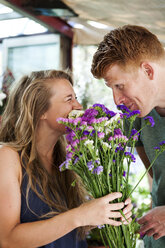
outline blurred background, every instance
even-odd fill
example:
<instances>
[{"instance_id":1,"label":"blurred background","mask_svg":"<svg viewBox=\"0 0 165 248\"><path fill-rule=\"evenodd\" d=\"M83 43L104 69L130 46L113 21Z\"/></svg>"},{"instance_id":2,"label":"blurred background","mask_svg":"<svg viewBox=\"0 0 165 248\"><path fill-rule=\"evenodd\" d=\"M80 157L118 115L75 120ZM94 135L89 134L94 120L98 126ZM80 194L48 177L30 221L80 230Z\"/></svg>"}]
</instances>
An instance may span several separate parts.
<instances>
[{"instance_id":1,"label":"blurred background","mask_svg":"<svg viewBox=\"0 0 165 248\"><path fill-rule=\"evenodd\" d=\"M102 103L112 110L117 111L113 100L112 93L110 89L106 87L103 80L97 80L93 78L90 71L93 54L95 53L98 44L103 38L106 33L115 28L127 24L132 24L141 25L147 28L157 35L164 46L165 44L165 1L163 0L106 0L47 0L0 0L0 89L7 95L11 84L25 74L35 70L54 69L70 69L73 73L76 93L81 104L86 108L95 103ZM146 176L141 183L135 194L135 212L139 212L141 215L150 208L151 203L151 199L150 195L152 180ZM132 182L136 182L144 172L144 168L139 158L136 153L137 161L131 168ZM7 98L2 100L3 106L0 106L0 114L2 113Z\"/></svg>"}]
</instances>

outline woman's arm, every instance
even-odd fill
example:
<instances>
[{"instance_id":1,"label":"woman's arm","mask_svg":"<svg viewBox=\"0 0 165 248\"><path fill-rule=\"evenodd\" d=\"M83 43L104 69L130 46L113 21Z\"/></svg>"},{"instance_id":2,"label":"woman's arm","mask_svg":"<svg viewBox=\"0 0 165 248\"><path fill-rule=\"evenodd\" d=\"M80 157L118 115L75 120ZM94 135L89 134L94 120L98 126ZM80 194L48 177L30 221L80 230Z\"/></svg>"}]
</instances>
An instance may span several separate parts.
<instances>
[{"instance_id":1,"label":"woman's arm","mask_svg":"<svg viewBox=\"0 0 165 248\"><path fill-rule=\"evenodd\" d=\"M18 154L10 148L4 147L0 149L0 200L1 198L0 207L0 248L19 248L29 248L38 247L52 242L57 239L58 239L79 226L108 224L115 225L120 225L122 222L113 220L110 218L120 218L121 216L120 212L115 210L121 209L124 207L124 203L109 204L109 202L116 198L121 197L121 193L113 193L99 199L92 200L84 204L77 208L68 211L46 220L26 223L20 223L21 199L20 187L21 181L21 167ZM131 203L127 207L128 211L127 216L128 220L131 213Z\"/></svg>"}]
</instances>

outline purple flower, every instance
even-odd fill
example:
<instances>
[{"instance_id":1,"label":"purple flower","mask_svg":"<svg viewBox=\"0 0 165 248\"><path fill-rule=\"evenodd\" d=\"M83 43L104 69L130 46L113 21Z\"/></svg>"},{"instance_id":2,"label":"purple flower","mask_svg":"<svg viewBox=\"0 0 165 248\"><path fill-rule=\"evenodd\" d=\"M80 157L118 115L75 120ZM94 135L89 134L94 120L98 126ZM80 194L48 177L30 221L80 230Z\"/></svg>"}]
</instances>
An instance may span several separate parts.
<instances>
[{"instance_id":1,"label":"purple flower","mask_svg":"<svg viewBox=\"0 0 165 248\"><path fill-rule=\"evenodd\" d=\"M84 113L82 117L82 119L83 121L85 117L88 118L94 117L98 115L98 111L97 110L93 108L88 108L90 109L87 109Z\"/></svg>"},{"instance_id":2,"label":"purple flower","mask_svg":"<svg viewBox=\"0 0 165 248\"><path fill-rule=\"evenodd\" d=\"M87 122L85 121L81 121L81 125L87 126Z\"/></svg>"},{"instance_id":3,"label":"purple flower","mask_svg":"<svg viewBox=\"0 0 165 248\"><path fill-rule=\"evenodd\" d=\"M98 111L97 110L93 108L90 108L86 110L81 118L82 123L83 122L86 122L88 125L90 123L91 124L95 122L96 121L95 117L98 115Z\"/></svg>"},{"instance_id":4,"label":"purple flower","mask_svg":"<svg viewBox=\"0 0 165 248\"><path fill-rule=\"evenodd\" d=\"M68 127L64 127L66 128L66 132L69 133L73 130Z\"/></svg>"},{"instance_id":5,"label":"purple flower","mask_svg":"<svg viewBox=\"0 0 165 248\"><path fill-rule=\"evenodd\" d=\"M160 147L154 147L155 150L160 150Z\"/></svg>"},{"instance_id":6,"label":"purple flower","mask_svg":"<svg viewBox=\"0 0 165 248\"><path fill-rule=\"evenodd\" d=\"M154 120L152 116L146 116L148 117L144 117L144 119L147 125L150 125L152 128L155 124Z\"/></svg>"},{"instance_id":7,"label":"purple flower","mask_svg":"<svg viewBox=\"0 0 165 248\"><path fill-rule=\"evenodd\" d=\"M140 114L140 110L136 110L132 111L129 115L130 115L130 117L135 115L139 115Z\"/></svg>"},{"instance_id":8,"label":"purple flower","mask_svg":"<svg viewBox=\"0 0 165 248\"><path fill-rule=\"evenodd\" d=\"M115 152L116 153L119 151L121 151L125 149L119 144L120 145L116 147Z\"/></svg>"},{"instance_id":9,"label":"purple flower","mask_svg":"<svg viewBox=\"0 0 165 248\"><path fill-rule=\"evenodd\" d=\"M76 157L74 161L74 165L80 160L79 157Z\"/></svg>"},{"instance_id":10,"label":"purple flower","mask_svg":"<svg viewBox=\"0 0 165 248\"><path fill-rule=\"evenodd\" d=\"M76 125L81 122L81 118L79 117L77 118L72 120L72 122L75 126Z\"/></svg>"},{"instance_id":11,"label":"purple flower","mask_svg":"<svg viewBox=\"0 0 165 248\"><path fill-rule=\"evenodd\" d=\"M87 166L90 172L94 167L93 162L94 161L89 161L88 163L87 161Z\"/></svg>"},{"instance_id":12,"label":"purple flower","mask_svg":"<svg viewBox=\"0 0 165 248\"><path fill-rule=\"evenodd\" d=\"M136 209L137 205L134 201L132 204L134 209L135 207Z\"/></svg>"},{"instance_id":13,"label":"purple flower","mask_svg":"<svg viewBox=\"0 0 165 248\"><path fill-rule=\"evenodd\" d=\"M106 133L100 132L97 133L97 134L99 138L104 138L105 134Z\"/></svg>"},{"instance_id":14,"label":"purple flower","mask_svg":"<svg viewBox=\"0 0 165 248\"><path fill-rule=\"evenodd\" d=\"M77 144L79 143L79 140L77 139L72 142L71 141L71 145L74 147L78 145Z\"/></svg>"},{"instance_id":15,"label":"purple flower","mask_svg":"<svg viewBox=\"0 0 165 248\"><path fill-rule=\"evenodd\" d=\"M121 110L124 114L125 112L130 113L130 110L124 105L117 105L117 109Z\"/></svg>"},{"instance_id":16,"label":"purple flower","mask_svg":"<svg viewBox=\"0 0 165 248\"><path fill-rule=\"evenodd\" d=\"M91 126L87 126L87 130L90 131L92 131L94 128Z\"/></svg>"},{"instance_id":17,"label":"purple flower","mask_svg":"<svg viewBox=\"0 0 165 248\"><path fill-rule=\"evenodd\" d=\"M66 146L66 150L69 151L71 151L72 148L70 144Z\"/></svg>"},{"instance_id":18,"label":"purple flower","mask_svg":"<svg viewBox=\"0 0 165 248\"><path fill-rule=\"evenodd\" d=\"M95 104L91 107L94 107L92 108L99 107L104 111L104 110L106 107L102 104L96 104L98 103Z\"/></svg>"},{"instance_id":19,"label":"purple flower","mask_svg":"<svg viewBox=\"0 0 165 248\"><path fill-rule=\"evenodd\" d=\"M66 154L66 159L71 158L73 154L74 153L70 152Z\"/></svg>"},{"instance_id":20,"label":"purple flower","mask_svg":"<svg viewBox=\"0 0 165 248\"><path fill-rule=\"evenodd\" d=\"M70 131L66 136L66 141L67 139L68 143L70 143L74 140L73 139L76 135L74 131Z\"/></svg>"},{"instance_id":21,"label":"purple flower","mask_svg":"<svg viewBox=\"0 0 165 248\"><path fill-rule=\"evenodd\" d=\"M123 172L123 177L127 176L126 175L126 171Z\"/></svg>"},{"instance_id":22,"label":"purple flower","mask_svg":"<svg viewBox=\"0 0 165 248\"><path fill-rule=\"evenodd\" d=\"M132 129L131 132L130 139L132 136L133 140L138 140L139 134L137 130L136 129Z\"/></svg>"},{"instance_id":23,"label":"purple flower","mask_svg":"<svg viewBox=\"0 0 165 248\"><path fill-rule=\"evenodd\" d=\"M127 117L125 118L131 118L132 120L131 116L132 118L133 116L133 121L135 117L136 119L136 116L140 114L140 110L135 110L129 113L124 113L123 115Z\"/></svg>"},{"instance_id":24,"label":"purple flower","mask_svg":"<svg viewBox=\"0 0 165 248\"><path fill-rule=\"evenodd\" d=\"M136 158L135 157L132 153L128 152L126 152L124 153L126 157L130 158L132 162L136 162Z\"/></svg>"},{"instance_id":25,"label":"purple flower","mask_svg":"<svg viewBox=\"0 0 165 248\"><path fill-rule=\"evenodd\" d=\"M90 136L94 136L92 135L97 131L93 130L90 134Z\"/></svg>"},{"instance_id":26,"label":"purple flower","mask_svg":"<svg viewBox=\"0 0 165 248\"><path fill-rule=\"evenodd\" d=\"M97 122L97 119L92 117L93 118L88 119L88 123L91 124L93 124Z\"/></svg>"},{"instance_id":27,"label":"purple flower","mask_svg":"<svg viewBox=\"0 0 165 248\"><path fill-rule=\"evenodd\" d=\"M66 160L65 163L65 168L68 169L69 168L69 164L71 160L71 158L70 158Z\"/></svg>"},{"instance_id":28,"label":"purple flower","mask_svg":"<svg viewBox=\"0 0 165 248\"><path fill-rule=\"evenodd\" d=\"M121 129L114 129L114 135L122 135L122 133Z\"/></svg>"},{"instance_id":29,"label":"purple flower","mask_svg":"<svg viewBox=\"0 0 165 248\"><path fill-rule=\"evenodd\" d=\"M103 173L103 166L99 166L95 168L92 173L95 174L99 175L102 171Z\"/></svg>"},{"instance_id":30,"label":"purple flower","mask_svg":"<svg viewBox=\"0 0 165 248\"><path fill-rule=\"evenodd\" d=\"M101 229L105 227L105 225L99 225L97 226L99 230L100 229Z\"/></svg>"},{"instance_id":31,"label":"purple flower","mask_svg":"<svg viewBox=\"0 0 165 248\"><path fill-rule=\"evenodd\" d=\"M105 111L105 112L108 116L112 117L116 115L116 113L112 111L108 110Z\"/></svg>"},{"instance_id":32,"label":"purple flower","mask_svg":"<svg viewBox=\"0 0 165 248\"><path fill-rule=\"evenodd\" d=\"M108 141L112 141L113 139L113 137L111 135L108 139Z\"/></svg>"},{"instance_id":33,"label":"purple flower","mask_svg":"<svg viewBox=\"0 0 165 248\"><path fill-rule=\"evenodd\" d=\"M71 160L69 157L68 159L63 162L59 167L59 170L62 171L69 168L69 164Z\"/></svg>"},{"instance_id":34,"label":"purple flower","mask_svg":"<svg viewBox=\"0 0 165 248\"><path fill-rule=\"evenodd\" d=\"M62 123L66 123L67 125L68 121L68 120L69 119L60 117L56 119L57 122Z\"/></svg>"},{"instance_id":35,"label":"purple flower","mask_svg":"<svg viewBox=\"0 0 165 248\"><path fill-rule=\"evenodd\" d=\"M96 119L95 123L97 123L98 124L104 122L102 121L107 121L108 119L108 117L101 117L97 119Z\"/></svg>"},{"instance_id":36,"label":"purple flower","mask_svg":"<svg viewBox=\"0 0 165 248\"><path fill-rule=\"evenodd\" d=\"M165 151L165 141L163 141L159 143L161 151Z\"/></svg>"},{"instance_id":37,"label":"purple flower","mask_svg":"<svg viewBox=\"0 0 165 248\"><path fill-rule=\"evenodd\" d=\"M67 161L64 161L59 167L60 172L62 172L65 168L65 162Z\"/></svg>"},{"instance_id":38,"label":"purple flower","mask_svg":"<svg viewBox=\"0 0 165 248\"><path fill-rule=\"evenodd\" d=\"M116 113L112 111L111 111L106 107L104 106L106 105L100 104L95 104L91 107L95 108L99 108L103 111L102 116L105 112L105 115L109 118L110 118L116 115Z\"/></svg>"},{"instance_id":39,"label":"purple flower","mask_svg":"<svg viewBox=\"0 0 165 248\"><path fill-rule=\"evenodd\" d=\"M159 143L160 146L165 145L165 141L163 141Z\"/></svg>"},{"instance_id":40,"label":"purple flower","mask_svg":"<svg viewBox=\"0 0 165 248\"><path fill-rule=\"evenodd\" d=\"M83 133L83 135L89 135L90 133L90 132L85 130Z\"/></svg>"},{"instance_id":41,"label":"purple flower","mask_svg":"<svg viewBox=\"0 0 165 248\"><path fill-rule=\"evenodd\" d=\"M100 161L99 160L95 160L96 165L97 164L100 164Z\"/></svg>"}]
</instances>

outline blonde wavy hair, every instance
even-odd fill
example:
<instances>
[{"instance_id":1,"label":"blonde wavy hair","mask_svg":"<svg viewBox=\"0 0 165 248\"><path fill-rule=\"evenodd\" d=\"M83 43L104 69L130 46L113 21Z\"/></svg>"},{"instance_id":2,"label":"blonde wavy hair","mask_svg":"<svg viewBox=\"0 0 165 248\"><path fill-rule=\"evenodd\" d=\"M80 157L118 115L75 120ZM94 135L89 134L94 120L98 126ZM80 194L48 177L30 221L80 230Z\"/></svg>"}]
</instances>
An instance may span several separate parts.
<instances>
[{"instance_id":1,"label":"blonde wavy hair","mask_svg":"<svg viewBox=\"0 0 165 248\"><path fill-rule=\"evenodd\" d=\"M59 166L65 159L66 154L65 149L66 143L64 137L61 137L55 145L53 155L53 171L51 177L48 173L40 161L40 159L35 146L36 133L36 129L41 116L49 109L50 104L49 100L51 96L50 86L51 80L58 79L67 79L73 86L73 82L70 74L63 71L51 70L44 71L33 72L28 76L23 76L18 83L14 83L9 95L8 103L2 116L2 120L0 132L0 142L10 147L19 152L22 166L24 167L28 175L28 185L26 195L26 201L28 206L28 195L30 187L40 198L47 203L52 211L48 215L53 215L61 213L78 206L82 203L86 201L86 193L79 179L73 171L67 170L63 172L59 172ZM85 228L80 228L79 232L81 237L83 237L85 232ZM71 183L76 179L76 186L72 188ZM40 188L42 193L39 193L37 189L37 184Z\"/></svg>"}]
</instances>

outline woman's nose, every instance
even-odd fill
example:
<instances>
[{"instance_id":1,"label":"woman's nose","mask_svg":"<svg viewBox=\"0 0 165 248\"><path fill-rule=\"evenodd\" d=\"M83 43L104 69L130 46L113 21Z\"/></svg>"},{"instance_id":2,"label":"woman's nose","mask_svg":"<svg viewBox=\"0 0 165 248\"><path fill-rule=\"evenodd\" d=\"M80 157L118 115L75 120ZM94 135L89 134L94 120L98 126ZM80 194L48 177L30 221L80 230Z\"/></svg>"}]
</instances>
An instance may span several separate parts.
<instances>
[{"instance_id":1,"label":"woman's nose","mask_svg":"<svg viewBox=\"0 0 165 248\"><path fill-rule=\"evenodd\" d=\"M83 106L75 99L73 103L73 109L80 110L84 109L83 108Z\"/></svg>"}]
</instances>

